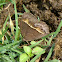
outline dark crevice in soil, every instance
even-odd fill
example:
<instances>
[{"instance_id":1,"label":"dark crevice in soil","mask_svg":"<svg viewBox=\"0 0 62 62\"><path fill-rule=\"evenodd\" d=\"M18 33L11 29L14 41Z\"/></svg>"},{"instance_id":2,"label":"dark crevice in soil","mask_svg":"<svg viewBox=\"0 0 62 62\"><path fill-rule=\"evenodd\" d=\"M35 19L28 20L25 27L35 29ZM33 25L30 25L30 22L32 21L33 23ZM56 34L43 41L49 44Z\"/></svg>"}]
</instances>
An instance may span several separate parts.
<instances>
[{"instance_id":1,"label":"dark crevice in soil","mask_svg":"<svg viewBox=\"0 0 62 62\"><path fill-rule=\"evenodd\" d=\"M54 9L52 9L51 12L55 14L55 16L59 17L60 15L57 13L59 12Z\"/></svg>"}]
</instances>

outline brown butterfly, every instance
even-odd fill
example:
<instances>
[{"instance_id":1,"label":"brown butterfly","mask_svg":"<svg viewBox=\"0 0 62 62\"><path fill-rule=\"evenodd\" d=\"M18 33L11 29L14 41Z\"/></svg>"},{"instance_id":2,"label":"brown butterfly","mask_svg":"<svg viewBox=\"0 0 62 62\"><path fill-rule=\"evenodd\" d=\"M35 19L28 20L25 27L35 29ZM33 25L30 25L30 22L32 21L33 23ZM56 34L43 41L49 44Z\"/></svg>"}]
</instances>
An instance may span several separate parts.
<instances>
[{"instance_id":1,"label":"brown butterfly","mask_svg":"<svg viewBox=\"0 0 62 62\"><path fill-rule=\"evenodd\" d=\"M38 20L33 14L29 13L27 13L25 12L22 16L22 20L20 21L20 25L21 33L23 37L23 41L31 41L39 39L44 36L48 34L49 34L49 28L47 24L46 23L42 21L38 21Z\"/></svg>"}]
</instances>

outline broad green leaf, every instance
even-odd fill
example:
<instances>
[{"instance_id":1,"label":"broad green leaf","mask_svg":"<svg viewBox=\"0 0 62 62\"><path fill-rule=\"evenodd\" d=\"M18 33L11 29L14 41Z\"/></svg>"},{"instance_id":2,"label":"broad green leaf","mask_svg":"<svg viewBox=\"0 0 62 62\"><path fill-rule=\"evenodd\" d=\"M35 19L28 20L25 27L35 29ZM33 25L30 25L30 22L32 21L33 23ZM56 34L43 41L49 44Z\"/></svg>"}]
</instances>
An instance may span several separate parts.
<instances>
[{"instance_id":1,"label":"broad green leaf","mask_svg":"<svg viewBox=\"0 0 62 62\"><path fill-rule=\"evenodd\" d=\"M30 44L32 45L36 43L35 41L31 41Z\"/></svg>"},{"instance_id":2,"label":"broad green leaf","mask_svg":"<svg viewBox=\"0 0 62 62\"><path fill-rule=\"evenodd\" d=\"M32 53L36 55L42 52L44 49L38 46L37 45L34 49L33 47ZM44 54L46 52L44 51L42 54Z\"/></svg>"},{"instance_id":3,"label":"broad green leaf","mask_svg":"<svg viewBox=\"0 0 62 62\"><path fill-rule=\"evenodd\" d=\"M30 47L29 46L25 46L23 47L25 52L30 56L32 53L32 51Z\"/></svg>"},{"instance_id":4,"label":"broad green leaf","mask_svg":"<svg viewBox=\"0 0 62 62\"><path fill-rule=\"evenodd\" d=\"M29 58L29 57L26 53L22 53L24 54L20 55L19 61L22 62L26 62Z\"/></svg>"}]
</instances>

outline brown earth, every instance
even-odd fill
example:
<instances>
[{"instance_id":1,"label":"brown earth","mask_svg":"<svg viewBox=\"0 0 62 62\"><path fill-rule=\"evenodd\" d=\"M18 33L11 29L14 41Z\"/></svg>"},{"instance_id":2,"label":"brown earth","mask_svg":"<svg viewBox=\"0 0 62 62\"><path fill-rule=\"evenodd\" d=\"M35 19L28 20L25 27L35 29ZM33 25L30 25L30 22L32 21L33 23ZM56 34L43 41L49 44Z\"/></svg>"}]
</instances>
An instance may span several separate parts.
<instances>
[{"instance_id":1,"label":"brown earth","mask_svg":"<svg viewBox=\"0 0 62 62\"><path fill-rule=\"evenodd\" d=\"M24 10L22 6L24 3L25 5L29 10L29 11L37 17L39 16L40 20L44 21L44 23L45 21L47 25L48 23L49 29L50 32L54 32L57 28L59 24L61 19L62 19L62 0L16 0L17 8L17 12L25 13L24 12ZM61 30L59 34L52 40L53 42L54 44L55 42L55 47L54 51L53 60L55 58L61 60L62 60L62 27ZM0 13L0 30L2 27L3 23L4 23L6 18L8 15L8 10L6 9L5 8L8 4L6 5L4 5L4 11L3 9ZM12 3L9 8L11 16L15 15L14 14L14 9Z\"/></svg>"}]
</instances>

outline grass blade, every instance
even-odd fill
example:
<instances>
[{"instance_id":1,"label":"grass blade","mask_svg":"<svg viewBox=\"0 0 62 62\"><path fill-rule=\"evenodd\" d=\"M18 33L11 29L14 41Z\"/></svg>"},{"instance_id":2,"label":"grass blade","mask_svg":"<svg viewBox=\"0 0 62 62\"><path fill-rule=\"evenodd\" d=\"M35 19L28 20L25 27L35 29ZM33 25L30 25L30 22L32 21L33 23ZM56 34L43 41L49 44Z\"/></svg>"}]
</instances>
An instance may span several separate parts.
<instances>
[{"instance_id":1,"label":"grass blade","mask_svg":"<svg viewBox=\"0 0 62 62\"><path fill-rule=\"evenodd\" d=\"M61 26L62 28L62 19L54 35L55 38L56 36L60 31Z\"/></svg>"},{"instance_id":2,"label":"grass blade","mask_svg":"<svg viewBox=\"0 0 62 62\"><path fill-rule=\"evenodd\" d=\"M55 44L53 44L48 54L48 55L44 61L45 62L47 62L51 56L54 48Z\"/></svg>"},{"instance_id":3,"label":"grass blade","mask_svg":"<svg viewBox=\"0 0 62 62\"><path fill-rule=\"evenodd\" d=\"M7 3L0 3L0 6L5 4Z\"/></svg>"},{"instance_id":4,"label":"grass blade","mask_svg":"<svg viewBox=\"0 0 62 62\"><path fill-rule=\"evenodd\" d=\"M13 43L0 47L0 51L2 51L4 49L9 48L14 45L20 42L21 41L18 41Z\"/></svg>"},{"instance_id":5,"label":"grass blade","mask_svg":"<svg viewBox=\"0 0 62 62\"><path fill-rule=\"evenodd\" d=\"M30 11L26 8L24 4L23 3L23 7L25 11L25 12L29 13Z\"/></svg>"},{"instance_id":6,"label":"grass blade","mask_svg":"<svg viewBox=\"0 0 62 62\"><path fill-rule=\"evenodd\" d=\"M35 56L30 62L35 62L36 58L37 60L45 50L44 50L42 51L41 52L41 53Z\"/></svg>"},{"instance_id":7,"label":"grass blade","mask_svg":"<svg viewBox=\"0 0 62 62\"><path fill-rule=\"evenodd\" d=\"M37 45L44 40L41 40L39 41L38 42L34 44L29 46L31 48L32 48Z\"/></svg>"},{"instance_id":8,"label":"grass blade","mask_svg":"<svg viewBox=\"0 0 62 62\"><path fill-rule=\"evenodd\" d=\"M0 41L6 32L7 32L8 27L8 25L4 31L2 29L2 35L0 35Z\"/></svg>"},{"instance_id":9,"label":"grass blade","mask_svg":"<svg viewBox=\"0 0 62 62\"><path fill-rule=\"evenodd\" d=\"M9 17L7 16L6 20L3 26L4 29L6 26L7 20L8 22Z\"/></svg>"},{"instance_id":10,"label":"grass blade","mask_svg":"<svg viewBox=\"0 0 62 62\"><path fill-rule=\"evenodd\" d=\"M60 60L54 59L55 60L46 61L49 62L60 62Z\"/></svg>"},{"instance_id":11,"label":"grass blade","mask_svg":"<svg viewBox=\"0 0 62 62\"><path fill-rule=\"evenodd\" d=\"M17 41L18 35L18 19L17 12L15 0L14 1L12 0L12 1L14 5L15 12L15 16L16 26L16 32L15 37L15 41Z\"/></svg>"}]
</instances>

